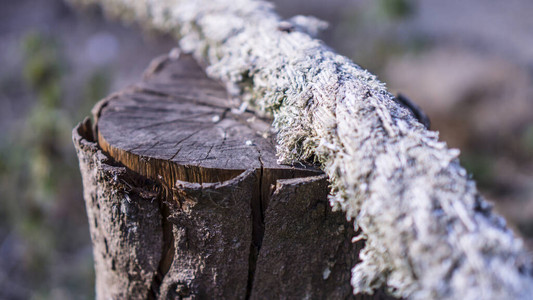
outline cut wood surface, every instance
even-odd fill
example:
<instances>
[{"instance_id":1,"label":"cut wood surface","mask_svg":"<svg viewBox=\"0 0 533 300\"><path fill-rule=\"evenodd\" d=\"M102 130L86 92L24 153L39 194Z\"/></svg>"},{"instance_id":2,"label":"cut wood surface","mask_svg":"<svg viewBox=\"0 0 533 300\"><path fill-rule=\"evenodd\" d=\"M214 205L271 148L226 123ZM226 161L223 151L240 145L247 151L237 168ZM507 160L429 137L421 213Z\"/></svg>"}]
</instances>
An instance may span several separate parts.
<instances>
[{"instance_id":1,"label":"cut wood surface","mask_svg":"<svg viewBox=\"0 0 533 300\"><path fill-rule=\"evenodd\" d=\"M232 178L249 169L262 171L265 178L290 178L306 174L315 175L322 171L301 165L297 167L278 164L268 122L255 117L252 113L238 110L232 106L225 89L216 82L208 78L190 56L185 56L178 62L167 57L156 60L147 73L144 81L130 89L105 99L98 107L97 115L98 141L101 148L122 164L144 176L154 179L161 179L166 186L173 186L177 180L202 183L207 182L221 182ZM266 189L275 182L268 179L264 184Z\"/></svg>"},{"instance_id":2,"label":"cut wood surface","mask_svg":"<svg viewBox=\"0 0 533 300\"><path fill-rule=\"evenodd\" d=\"M327 199L329 191L327 178L320 170L299 164L292 166L278 164L268 122L247 111L239 110L218 83L208 78L191 57L183 55L179 58L165 55L153 61L142 82L102 100L94 109L94 126L88 119L73 131L84 182L84 192L94 249L97 299L174 299L191 298L257 299L274 298L298 299L305 295L312 298L386 299L384 291L376 291L375 295L353 295L350 280L352 266L358 262L358 252L365 242L352 243L353 225L339 212L332 212Z\"/></svg>"}]
</instances>

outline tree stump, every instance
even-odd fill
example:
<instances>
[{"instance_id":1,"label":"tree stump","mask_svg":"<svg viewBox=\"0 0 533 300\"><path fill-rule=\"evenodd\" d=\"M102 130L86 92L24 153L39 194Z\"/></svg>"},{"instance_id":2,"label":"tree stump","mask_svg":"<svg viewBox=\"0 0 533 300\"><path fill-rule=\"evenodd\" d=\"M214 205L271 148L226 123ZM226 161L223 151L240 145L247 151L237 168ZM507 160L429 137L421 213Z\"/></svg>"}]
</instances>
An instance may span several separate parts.
<instances>
[{"instance_id":1,"label":"tree stump","mask_svg":"<svg viewBox=\"0 0 533 300\"><path fill-rule=\"evenodd\" d=\"M341 212L332 212L327 199L329 190L327 179L319 169L303 165L289 166L276 163L275 148L269 129L269 122L246 111L238 110L222 86L208 77L190 56L178 57L164 56L154 60L140 83L99 102L93 110L93 121L87 119L74 129L73 138L79 159L92 240L96 274L97 299L275 299L279 298L296 299L385 298L383 293L353 296L350 284L351 268L358 262L358 252L364 241L352 243L353 226Z\"/></svg>"}]
</instances>

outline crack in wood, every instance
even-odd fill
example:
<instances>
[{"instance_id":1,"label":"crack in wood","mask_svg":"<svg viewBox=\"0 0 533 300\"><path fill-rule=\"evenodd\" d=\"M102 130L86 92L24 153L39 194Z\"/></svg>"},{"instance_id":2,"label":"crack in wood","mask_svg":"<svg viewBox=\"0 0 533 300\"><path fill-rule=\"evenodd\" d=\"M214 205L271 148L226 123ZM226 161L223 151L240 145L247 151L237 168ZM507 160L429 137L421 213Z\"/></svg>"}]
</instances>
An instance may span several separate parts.
<instances>
[{"instance_id":1,"label":"crack in wood","mask_svg":"<svg viewBox=\"0 0 533 300\"><path fill-rule=\"evenodd\" d=\"M246 295L246 299L250 298L253 288L256 266L264 235L264 218L263 195L262 191L263 187L263 182L264 166L261 157L261 151L256 147L259 155L258 160L260 163L261 168L255 172L259 173L257 183L250 204L252 215L252 234L248 264L248 278Z\"/></svg>"},{"instance_id":2,"label":"crack in wood","mask_svg":"<svg viewBox=\"0 0 533 300\"><path fill-rule=\"evenodd\" d=\"M176 119L160 122L159 122L136 128L136 129L141 130L164 125L168 125L174 123L194 123L205 124L206 122L205 120L201 121L195 121L196 118L208 115L212 115L212 111L207 113L195 114L192 115L188 118L183 118L183 117Z\"/></svg>"},{"instance_id":3,"label":"crack in wood","mask_svg":"<svg viewBox=\"0 0 533 300\"><path fill-rule=\"evenodd\" d=\"M174 145L174 147L176 147L180 145L183 142L197 134L205 128L201 128L195 131L183 138L177 141ZM175 154L170 157L169 160L174 160L174 159L180 152L182 148L178 148L178 149Z\"/></svg>"},{"instance_id":4,"label":"crack in wood","mask_svg":"<svg viewBox=\"0 0 533 300\"><path fill-rule=\"evenodd\" d=\"M161 256L156 273L154 274L151 286L150 287L150 291L148 295L148 299L159 299L160 293L160 288L163 281L169 270L174 259L175 247L174 241L173 226L168 220L170 213L170 208L165 202L164 198L159 199L162 222L163 243L161 251ZM168 193L165 198L169 197Z\"/></svg>"}]
</instances>

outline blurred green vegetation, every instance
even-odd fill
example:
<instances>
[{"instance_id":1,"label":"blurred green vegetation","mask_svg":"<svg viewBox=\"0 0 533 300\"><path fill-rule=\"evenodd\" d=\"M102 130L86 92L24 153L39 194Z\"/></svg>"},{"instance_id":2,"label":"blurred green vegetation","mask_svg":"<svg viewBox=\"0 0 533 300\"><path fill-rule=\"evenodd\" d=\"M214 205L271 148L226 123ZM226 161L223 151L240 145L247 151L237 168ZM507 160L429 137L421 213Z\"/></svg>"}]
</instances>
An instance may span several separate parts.
<instances>
[{"instance_id":1,"label":"blurred green vegetation","mask_svg":"<svg viewBox=\"0 0 533 300\"><path fill-rule=\"evenodd\" d=\"M522 145L523 147L528 153L532 158L533 156L533 123L528 125L522 136Z\"/></svg>"},{"instance_id":2,"label":"blurred green vegetation","mask_svg":"<svg viewBox=\"0 0 533 300\"><path fill-rule=\"evenodd\" d=\"M71 142L71 130L77 121L89 111L94 102L107 94L109 87L109 70L95 70L82 88L82 100L77 108L69 111L63 102L65 93L65 79L69 72L68 63L63 53L61 44L54 38L38 32L33 32L26 35L22 41L21 50L24 54L23 82L34 94L35 102L28 112L22 126L17 126L15 131L2 135L0 142L0 189L4 195L0 205L0 226L8 231L0 234L0 243L16 243L21 252L13 255L20 255L23 265L13 267L13 272L23 274L29 288L28 297L35 299L93 299L94 280L93 266L87 222L85 214L80 214L84 209L71 209L84 205L80 191L81 183L76 155ZM13 235L16 239L7 239Z\"/></svg>"},{"instance_id":3,"label":"blurred green vegetation","mask_svg":"<svg viewBox=\"0 0 533 300\"><path fill-rule=\"evenodd\" d=\"M415 13L416 7L416 3L412 0L378 0L378 7L381 14L387 18L396 20L399 19L407 18Z\"/></svg>"},{"instance_id":4,"label":"blurred green vegetation","mask_svg":"<svg viewBox=\"0 0 533 300\"><path fill-rule=\"evenodd\" d=\"M406 35L405 32L397 32L400 22L411 19L417 12L417 0L379 0L366 3L366 6L349 9L342 11L339 23L334 33L338 50L344 52L358 64L376 74L380 74L390 58L408 53L419 53L427 49L430 45L429 40L421 35Z\"/></svg>"},{"instance_id":5,"label":"blurred green vegetation","mask_svg":"<svg viewBox=\"0 0 533 300\"><path fill-rule=\"evenodd\" d=\"M494 180L495 172L495 158L489 155L481 153L473 153L469 151L462 153L460 159L462 166L466 169L468 173L472 175L474 180L481 186L490 187Z\"/></svg>"}]
</instances>

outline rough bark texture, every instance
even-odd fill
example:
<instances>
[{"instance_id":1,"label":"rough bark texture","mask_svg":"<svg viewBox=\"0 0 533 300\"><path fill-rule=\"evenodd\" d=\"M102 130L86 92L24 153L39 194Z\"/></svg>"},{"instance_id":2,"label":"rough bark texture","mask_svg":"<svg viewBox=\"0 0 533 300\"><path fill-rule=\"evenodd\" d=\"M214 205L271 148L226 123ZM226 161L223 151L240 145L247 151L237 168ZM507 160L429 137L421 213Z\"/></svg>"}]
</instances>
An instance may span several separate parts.
<instances>
[{"instance_id":1,"label":"rough bark texture","mask_svg":"<svg viewBox=\"0 0 533 300\"><path fill-rule=\"evenodd\" d=\"M249 112L232 109L232 103L222 87L207 77L189 55L180 57L164 56L155 60L146 73L143 81L100 102L93 110L95 125L87 120L74 129L73 137L80 161L95 258L98 299L248 299L283 298L287 299L312 298L388 299L382 291L373 296L363 295L354 296L349 282L350 272L365 241L352 242L353 226L341 212L332 212L327 199L329 190L327 180L321 171L305 165L278 165L268 123Z\"/></svg>"},{"instance_id":2,"label":"rough bark texture","mask_svg":"<svg viewBox=\"0 0 533 300\"><path fill-rule=\"evenodd\" d=\"M92 241L96 276L96 292L100 299L146 299L161 257L163 244L162 219L159 204L160 198L159 185L144 179L122 166L118 165L103 154L92 137L92 130L90 121L86 120L73 130L73 139L78 155L83 181L84 194Z\"/></svg>"},{"instance_id":3,"label":"rough bark texture","mask_svg":"<svg viewBox=\"0 0 533 300\"><path fill-rule=\"evenodd\" d=\"M172 257L170 266L163 278L160 289L159 298L164 299L179 299L192 296L202 299L215 298L220 299L243 298L247 294L249 273L250 246L252 245L252 215L250 201L253 197L254 188L257 184L257 178L252 169L235 178L221 183L200 184L185 182L179 182L176 187L178 195L176 201L167 201L169 213L167 219L172 228L173 246L169 253Z\"/></svg>"},{"instance_id":4,"label":"rough bark texture","mask_svg":"<svg viewBox=\"0 0 533 300\"><path fill-rule=\"evenodd\" d=\"M529 299L533 292L533 281L531 259L520 241L506 227L504 221L492 212L458 161L459 152L438 141L438 134L427 130L406 109L399 105L376 77L311 37L324 24L313 19L299 16L283 22L267 2L247 0L167 0L163 1L87 0L71 0L78 3L100 3L106 12L175 34L183 51L194 53L196 58L206 64L210 76L223 80L229 89L258 111L274 115L273 127L277 130L277 150L281 162L319 160L333 187L330 200L333 207L345 211L347 218L353 219L367 241L360 257L363 262L354 267L352 277L353 293L369 292L384 284L395 295L417 299L437 298L464 299Z\"/></svg>"},{"instance_id":5,"label":"rough bark texture","mask_svg":"<svg viewBox=\"0 0 533 300\"><path fill-rule=\"evenodd\" d=\"M350 283L350 268L358 262L356 254L362 247L363 243L351 243L351 237L356 233L340 212L332 212L327 201L327 195L329 191L326 175L321 175L306 178L278 180L276 187L265 214L265 230L262 249L259 253L254 281L254 289L250 299L350 299L351 292ZM372 297L367 295L367 299L378 299L385 296L377 294ZM324 285L324 281L334 283Z\"/></svg>"}]
</instances>

